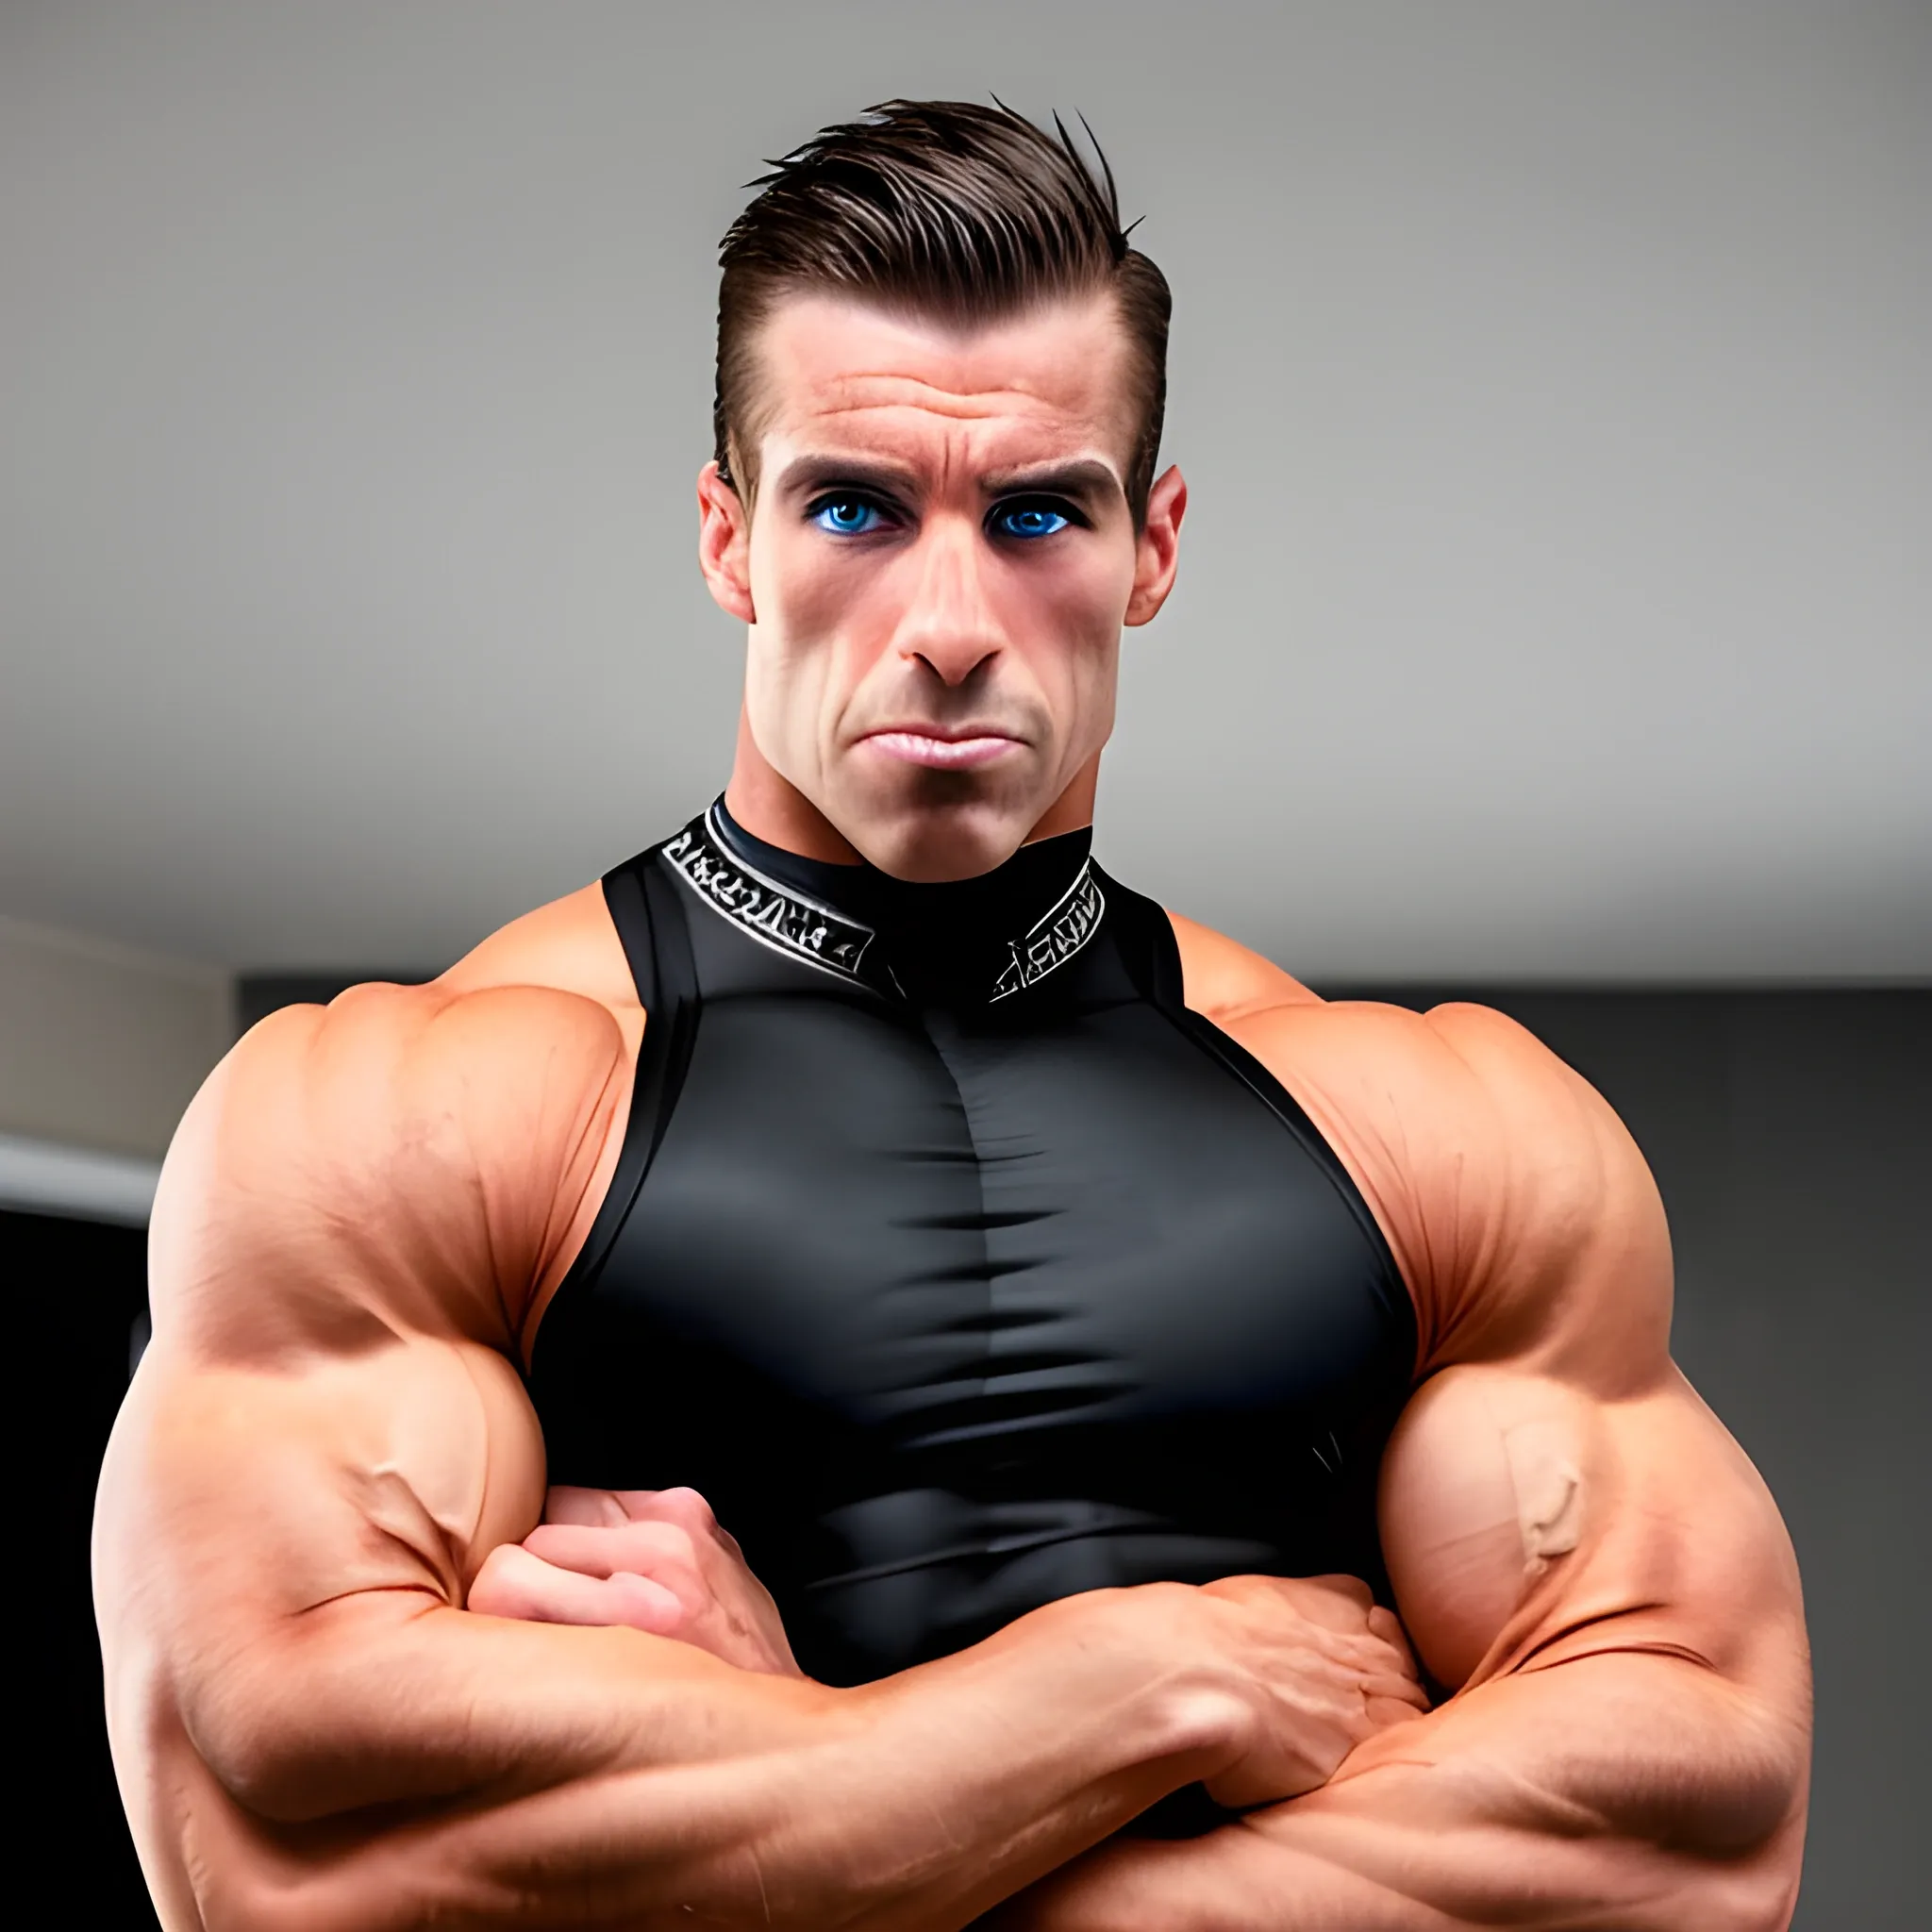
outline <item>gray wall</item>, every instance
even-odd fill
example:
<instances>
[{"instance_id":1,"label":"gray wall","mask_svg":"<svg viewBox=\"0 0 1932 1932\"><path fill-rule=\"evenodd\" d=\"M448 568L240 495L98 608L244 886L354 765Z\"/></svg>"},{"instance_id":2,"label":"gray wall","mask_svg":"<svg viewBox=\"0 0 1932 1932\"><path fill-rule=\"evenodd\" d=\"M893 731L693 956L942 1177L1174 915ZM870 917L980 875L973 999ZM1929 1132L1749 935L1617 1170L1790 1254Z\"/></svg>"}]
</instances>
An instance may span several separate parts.
<instances>
[{"instance_id":1,"label":"gray wall","mask_svg":"<svg viewBox=\"0 0 1932 1932\"><path fill-rule=\"evenodd\" d=\"M0 915L0 1137L159 1158L192 1094L234 1038L233 989L228 973L204 962L153 955L89 937L28 924Z\"/></svg>"},{"instance_id":2,"label":"gray wall","mask_svg":"<svg viewBox=\"0 0 1932 1932\"><path fill-rule=\"evenodd\" d=\"M1122 875L1312 975L1684 980L1932 974L1932 582L1923 565L1932 458L1932 13L1923 0L727 0L727 4L9 0L0 10L0 905L20 915L247 969L441 959L682 824L724 776L741 653L694 570L691 476L708 453L715 244L763 158L890 93L941 93L1088 113L1177 296L1167 448L1193 489L1177 593L1129 642L1120 733L1104 779L1106 861Z\"/></svg>"},{"instance_id":3,"label":"gray wall","mask_svg":"<svg viewBox=\"0 0 1932 1932\"><path fill-rule=\"evenodd\" d=\"M1674 1347L1679 1362L1765 1474L1787 1518L1801 1559L1815 1660L1818 1719L1811 1835L1797 1924L1805 1932L1922 1932L1932 1917L1924 1877L1926 1820L1932 1817L1932 1707L1924 1656L1932 1611L1932 1441L1925 1391L1932 1357L1932 992L1654 993L1458 988L1370 992L1422 1007L1446 997L1481 999L1517 1016L1607 1094L1648 1154L1669 1209L1679 1270Z\"/></svg>"}]
</instances>

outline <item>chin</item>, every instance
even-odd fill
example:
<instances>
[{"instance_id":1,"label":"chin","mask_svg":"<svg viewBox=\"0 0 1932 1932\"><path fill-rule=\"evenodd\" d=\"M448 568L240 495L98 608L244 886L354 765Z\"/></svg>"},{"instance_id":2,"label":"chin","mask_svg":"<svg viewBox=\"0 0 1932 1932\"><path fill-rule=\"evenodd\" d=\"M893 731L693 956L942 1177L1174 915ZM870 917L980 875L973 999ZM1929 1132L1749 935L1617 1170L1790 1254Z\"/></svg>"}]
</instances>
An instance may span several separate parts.
<instances>
[{"instance_id":1,"label":"chin","mask_svg":"<svg viewBox=\"0 0 1932 1932\"><path fill-rule=\"evenodd\" d=\"M942 883L978 876L996 869L1013 856L1046 808L1015 802L958 798L897 803L855 814L853 823L835 822L845 838L874 866L892 876L915 883Z\"/></svg>"}]
</instances>

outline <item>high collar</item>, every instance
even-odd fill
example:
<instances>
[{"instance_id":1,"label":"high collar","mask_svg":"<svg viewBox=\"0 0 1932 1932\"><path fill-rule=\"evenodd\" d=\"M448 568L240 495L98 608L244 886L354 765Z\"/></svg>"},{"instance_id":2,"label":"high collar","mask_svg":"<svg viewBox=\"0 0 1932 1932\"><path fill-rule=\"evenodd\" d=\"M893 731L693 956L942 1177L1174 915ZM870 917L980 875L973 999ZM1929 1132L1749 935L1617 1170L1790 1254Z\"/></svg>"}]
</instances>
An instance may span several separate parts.
<instances>
[{"instance_id":1,"label":"high collar","mask_svg":"<svg viewBox=\"0 0 1932 1932\"><path fill-rule=\"evenodd\" d=\"M1084 945L1098 924L1105 902L1089 866L1092 831L1085 828L1027 843L992 872L958 881L927 883L900 880L867 862L838 864L808 858L754 837L731 817L721 796L706 818L714 840L742 864L808 902L818 902L877 936L881 955L875 965L908 996L957 1004L993 1003L1041 980Z\"/></svg>"}]
</instances>

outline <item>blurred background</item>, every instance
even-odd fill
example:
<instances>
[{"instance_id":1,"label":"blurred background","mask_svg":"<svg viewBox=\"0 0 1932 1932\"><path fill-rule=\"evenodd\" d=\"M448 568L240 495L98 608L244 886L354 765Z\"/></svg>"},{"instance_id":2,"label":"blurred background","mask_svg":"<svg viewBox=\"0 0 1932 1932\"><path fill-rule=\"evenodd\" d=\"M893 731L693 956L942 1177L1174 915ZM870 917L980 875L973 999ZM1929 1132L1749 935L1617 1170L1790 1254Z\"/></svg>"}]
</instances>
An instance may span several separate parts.
<instances>
[{"instance_id":1,"label":"blurred background","mask_svg":"<svg viewBox=\"0 0 1932 1932\"><path fill-rule=\"evenodd\" d=\"M1089 117L1176 296L1167 450L1192 490L1180 589L1156 626L1132 635L1097 843L1108 867L1335 993L1488 999L1530 1023L1621 1108L1658 1171L1679 1250L1678 1357L1773 1483L1799 1545L1817 1655L1820 1729L1802 1928L1919 1928L1926 1768L1932 1130L1932 8L1920 0L1390 4L858 6L118 4L0 0L0 1263L34 1421L16 1482L47 1519L48 1586L23 1666L52 1741L32 1827L92 1849L67 1871L66 1917L150 1924L103 1744L85 1544L98 1457L143 1325L142 1224L179 1110L243 1024L358 978L432 975L506 918L577 886L679 824L724 782L741 646L696 576L692 478L708 451L715 244L765 158L888 95L952 95Z\"/></svg>"}]
</instances>

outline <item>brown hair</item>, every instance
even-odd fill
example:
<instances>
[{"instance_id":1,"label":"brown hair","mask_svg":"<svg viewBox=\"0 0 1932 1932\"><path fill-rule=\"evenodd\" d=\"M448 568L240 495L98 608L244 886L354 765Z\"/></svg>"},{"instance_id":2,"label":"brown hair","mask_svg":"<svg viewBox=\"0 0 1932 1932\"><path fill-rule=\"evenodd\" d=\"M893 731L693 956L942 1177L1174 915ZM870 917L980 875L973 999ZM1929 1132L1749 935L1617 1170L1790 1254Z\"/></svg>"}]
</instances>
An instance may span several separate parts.
<instances>
[{"instance_id":1,"label":"brown hair","mask_svg":"<svg viewBox=\"0 0 1932 1932\"><path fill-rule=\"evenodd\" d=\"M776 298L806 290L849 293L891 308L968 323L997 321L1043 300L1110 291L1135 352L1141 419L1125 486L1137 525L1143 515L1161 435L1171 296L1161 271L1128 243L1110 169L1095 142L1096 175L1056 114L1054 138L1002 105L892 100L854 122L826 127L750 185L759 190L722 242L714 432L717 462L727 483L755 458L742 436L755 377L753 340Z\"/></svg>"}]
</instances>

